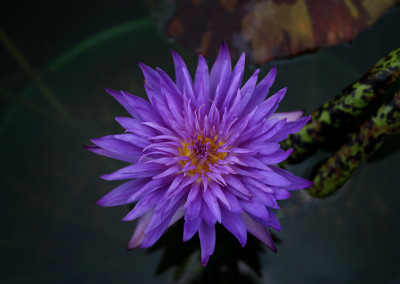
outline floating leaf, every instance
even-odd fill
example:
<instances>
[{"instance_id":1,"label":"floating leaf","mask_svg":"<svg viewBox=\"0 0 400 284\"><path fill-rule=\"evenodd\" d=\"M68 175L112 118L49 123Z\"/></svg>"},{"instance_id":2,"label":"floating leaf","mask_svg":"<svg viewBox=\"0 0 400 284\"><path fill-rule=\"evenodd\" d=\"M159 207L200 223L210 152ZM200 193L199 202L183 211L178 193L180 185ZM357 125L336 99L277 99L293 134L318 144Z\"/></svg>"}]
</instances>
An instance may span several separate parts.
<instances>
[{"instance_id":1,"label":"floating leaf","mask_svg":"<svg viewBox=\"0 0 400 284\"><path fill-rule=\"evenodd\" d=\"M200 53L215 56L222 40L226 41L229 46L235 47L237 52L246 51L253 63L262 64L272 59L292 56L309 51L353 40L360 31L376 22L385 10L400 3L400 0L332 0L328 1L310 0L217 0L193 0L191 1L182 1L176 13L166 27L166 31L169 36L174 37L186 46Z\"/></svg>"}]
</instances>

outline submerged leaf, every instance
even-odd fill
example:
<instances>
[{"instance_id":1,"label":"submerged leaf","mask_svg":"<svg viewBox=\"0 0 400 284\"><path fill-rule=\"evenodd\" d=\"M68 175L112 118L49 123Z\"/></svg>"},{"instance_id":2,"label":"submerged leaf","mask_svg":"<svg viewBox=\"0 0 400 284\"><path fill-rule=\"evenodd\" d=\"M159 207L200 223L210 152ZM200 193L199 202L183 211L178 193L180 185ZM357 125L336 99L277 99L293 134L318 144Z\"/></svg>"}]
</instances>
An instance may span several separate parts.
<instances>
[{"instance_id":1,"label":"submerged leaf","mask_svg":"<svg viewBox=\"0 0 400 284\"><path fill-rule=\"evenodd\" d=\"M292 56L309 51L353 40L363 29L375 23L385 10L400 3L400 0L344 0L332 1L304 0L260 0L256 1L244 0L201 0L197 1L182 1L177 11L165 29L168 35L175 38L186 46L200 53L215 56L219 47L218 43L223 40L236 49L234 54L238 56L243 49L254 63L261 64L275 58Z\"/></svg>"}]
</instances>

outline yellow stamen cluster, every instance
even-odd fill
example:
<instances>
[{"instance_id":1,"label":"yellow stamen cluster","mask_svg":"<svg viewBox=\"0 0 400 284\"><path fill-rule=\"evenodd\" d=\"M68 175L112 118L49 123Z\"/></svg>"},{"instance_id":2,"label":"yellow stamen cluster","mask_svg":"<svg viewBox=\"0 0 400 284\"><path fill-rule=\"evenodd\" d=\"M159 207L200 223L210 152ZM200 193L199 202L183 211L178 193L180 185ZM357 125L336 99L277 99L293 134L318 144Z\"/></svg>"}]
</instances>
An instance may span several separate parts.
<instances>
[{"instance_id":1,"label":"yellow stamen cluster","mask_svg":"<svg viewBox=\"0 0 400 284\"><path fill-rule=\"evenodd\" d=\"M222 140L218 142L209 138L198 135L196 139L192 139L188 142L183 142L180 151L181 155L189 158L189 161L181 161L180 163L182 167L189 166L195 166L196 168L191 169L186 172L192 177L196 172L200 174L208 172L210 164L215 164L218 160L222 160L226 157L227 153L225 152L216 152L223 144ZM191 163L188 166L187 163Z\"/></svg>"}]
</instances>

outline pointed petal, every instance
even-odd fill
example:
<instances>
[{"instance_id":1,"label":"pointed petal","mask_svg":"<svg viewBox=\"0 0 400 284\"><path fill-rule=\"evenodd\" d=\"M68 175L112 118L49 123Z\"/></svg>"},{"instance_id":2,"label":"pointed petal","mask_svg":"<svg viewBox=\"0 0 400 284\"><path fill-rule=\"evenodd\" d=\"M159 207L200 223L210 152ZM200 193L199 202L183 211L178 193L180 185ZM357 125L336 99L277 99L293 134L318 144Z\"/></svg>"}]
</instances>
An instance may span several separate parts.
<instances>
[{"instance_id":1,"label":"pointed petal","mask_svg":"<svg viewBox=\"0 0 400 284\"><path fill-rule=\"evenodd\" d=\"M286 91L286 88L283 88L275 94L266 100L261 104L259 106L256 112L252 118L249 123L252 124L258 123L260 121L265 118L268 118L277 108L279 103L283 97Z\"/></svg>"},{"instance_id":2,"label":"pointed petal","mask_svg":"<svg viewBox=\"0 0 400 284\"><path fill-rule=\"evenodd\" d=\"M295 121L291 121L286 123L280 130L279 132L272 137L265 141L272 142L280 142L284 140L288 137L289 134L293 134L298 132L310 119L311 115L309 116L300 118Z\"/></svg>"},{"instance_id":3,"label":"pointed petal","mask_svg":"<svg viewBox=\"0 0 400 284\"><path fill-rule=\"evenodd\" d=\"M139 163L137 164L130 165L128 166L120 169L112 173L103 175L100 177L106 180L119 180L137 178L141 178L152 177L162 172L165 167L164 165L154 164Z\"/></svg>"},{"instance_id":4,"label":"pointed petal","mask_svg":"<svg viewBox=\"0 0 400 284\"><path fill-rule=\"evenodd\" d=\"M99 200L97 202L98 205L105 207L115 206L127 204L132 202L129 197L139 190L146 184L151 180L147 179L135 179L137 180L132 180L125 183L119 186L104 196Z\"/></svg>"},{"instance_id":5,"label":"pointed petal","mask_svg":"<svg viewBox=\"0 0 400 284\"><path fill-rule=\"evenodd\" d=\"M246 196L251 196L251 194L246 188L240 180L240 179L232 175L226 175L225 178L226 181L228 185L229 185L236 190L242 194Z\"/></svg>"},{"instance_id":6,"label":"pointed petal","mask_svg":"<svg viewBox=\"0 0 400 284\"><path fill-rule=\"evenodd\" d=\"M251 215L259 218L263 220L269 220L270 218L269 213L266 207L263 205L259 203L252 201L240 200L241 205L246 212Z\"/></svg>"},{"instance_id":7,"label":"pointed petal","mask_svg":"<svg viewBox=\"0 0 400 284\"><path fill-rule=\"evenodd\" d=\"M133 118L125 117L115 117L115 120L123 127L128 131L136 134L137 135L148 138L156 135L156 133L154 130L147 126L142 124L139 120Z\"/></svg>"},{"instance_id":8,"label":"pointed petal","mask_svg":"<svg viewBox=\"0 0 400 284\"><path fill-rule=\"evenodd\" d=\"M184 226L183 241L185 241L185 242L191 239L198 230L200 225L203 220L202 218L195 218L191 220L185 220Z\"/></svg>"},{"instance_id":9,"label":"pointed petal","mask_svg":"<svg viewBox=\"0 0 400 284\"><path fill-rule=\"evenodd\" d=\"M216 227L207 225L207 223L203 221L200 226L198 232L199 230L199 234L201 249L201 256L202 266L205 267L209 259L209 256L213 254L215 246L215 242L216 238L215 233L215 228Z\"/></svg>"},{"instance_id":10,"label":"pointed petal","mask_svg":"<svg viewBox=\"0 0 400 284\"><path fill-rule=\"evenodd\" d=\"M132 117L136 117L136 112L133 106L130 104L129 103L125 97L121 92L106 88L108 89L104 89L117 100L127 111Z\"/></svg>"},{"instance_id":11,"label":"pointed petal","mask_svg":"<svg viewBox=\"0 0 400 284\"><path fill-rule=\"evenodd\" d=\"M231 79L229 83L229 86L227 90L223 105L221 106L224 107L231 108L231 105L233 101L234 96L236 95L240 88L242 81L245 63L245 55L246 54L242 53L231 75Z\"/></svg>"},{"instance_id":12,"label":"pointed petal","mask_svg":"<svg viewBox=\"0 0 400 284\"><path fill-rule=\"evenodd\" d=\"M221 75L222 73L223 67L226 63L226 69L229 76L230 76L231 70L231 60L228 48L225 42L224 41L221 45L219 53L210 73L210 90L211 94L214 94L218 84L221 82ZM214 100L214 95L211 95L210 98Z\"/></svg>"},{"instance_id":13,"label":"pointed petal","mask_svg":"<svg viewBox=\"0 0 400 284\"><path fill-rule=\"evenodd\" d=\"M272 86L276 76L276 68L274 65L269 72L257 85L252 95L252 97L247 107L246 108L245 112L251 111L253 108L263 102L267 95L271 86Z\"/></svg>"},{"instance_id":14,"label":"pointed petal","mask_svg":"<svg viewBox=\"0 0 400 284\"><path fill-rule=\"evenodd\" d=\"M209 94L209 77L208 66L206 61L202 55L199 55L198 64L196 73L195 77L194 88L197 99L198 106L206 105L206 110L210 109L209 108L209 103L210 105L209 99L210 95Z\"/></svg>"},{"instance_id":15,"label":"pointed petal","mask_svg":"<svg viewBox=\"0 0 400 284\"><path fill-rule=\"evenodd\" d=\"M123 161L133 163L135 163L139 161L140 156L139 154L135 156L131 155L128 156L123 154L116 153L102 148L96 145L84 145L85 148L90 151L97 154L107 157Z\"/></svg>"},{"instance_id":16,"label":"pointed petal","mask_svg":"<svg viewBox=\"0 0 400 284\"><path fill-rule=\"evenodd\" d=\"M251 98L257 82L259 71L259 69L257 69L245 84L241 89L240 91L242 95L242 101L239 113L243 116L247 114L247 112L244 112Z\"/></svg>"},{"instance_id":17,"label":"pointed petal","mask_svg":"<svg viewBox=\"0 0 400 284\"><path fill-rule=\"evenodd\" d=\"M127 142L137 147L142 149L148 146L150 143L148 139L144 138L133 133L123 133L125 134L120 134L114 135L114 139L115 138L119 140Z\"/></svg>"},{"instance_id":18,"label":"pointed petal","mask_svg":"<svg viewBox=\"0 0 400 284\"><path fill-rule=\"evenodd\" d=\"M109 135L103 137L90 139L92 140L90 141L104 149L115 153L130 156L138 156L142 155L142 152L143 148L138 147L130 143L116 138L115 135Z\"/></svg>"},{"instance_id":19,"label":"pointed petal","mask_svg":"<svg viewBox=\"0 0 400 284\"><path fill-rule=\"evenodd\" d=\"M291 190L302 189L310 187L314 184L313 182L300 177L296 176L289 172L281 168L275 166L271 166L271 169L276 173L280 175L289 181L290 185L283 186L284 189Z\"/></svg>"},{"instance_id":20,"label":"pointed petal","mask_svg":"<svg viewBox=\"0 0 400 284\"><path fill-rule=\"evenodd\" d=\"M171 50L171 54L172 54L175 67L176 84L178 89L183 93L185 91L188 96L188 97L195 101L195 97L193 89L193 83L189 72L185 63L180 56L180 55L175 52L176 51Z\"/></svg>"},{"instance_id":21,"label":"pointed petal","mask_svg":"<svg viewBox=\"0 0 400 284\"><path fill-rule=\"evenodd\" d=\"M282 200L290 198L291 194L290 192L284 189L278 188L274 194L276 200Z\"/></svg>"},{"instance_id":22,"label":"pointed petal","mask_svg":"<svg viewBox=\"0 0 400 284\"><path fill-rule=\"evenodd\" d=\"M302 110L296 110L298 111L285 112L277 113L273 113L270 117L270 119L284 119L286 118L288 122L290 121L294 121L301 117L304 113L304 111Z\"/></svg>"},{"instance_id":23,"label":"pointed petal","mask_svg":"<svg viewBox=\"0 0 400 284\"><path fill-rule=\"evenodd\" d=\"M153 210L149 210L145 215L138 219L134 232L128 244L127 250L128 249L132 249L137 247L140 246L142 241L144 237L144 232L148 225L150 221L153 214Z\"/></svg>"},{"instance_id":24,"label":"pointed petal","mask_svg":"<svg viewBox=\"0 0 400 284\"><path fill-rule=\"evenodd\" d=\"M201 208L201 213L203 217L205 222L210 226L214 226L216 224L217 220L217 219L213 213L211 211L208 205L204 203L203 204Z\"/></svg>"},{"instance_id":25,"label":"pointed petal","mask_svg":"<svg viewBox=\"0 0 400 284\"><path fill-rule=\"evenodd\" d=\"M236 237L239 241L243 248L246 244L247 240L247 231L244 223L240 215L240 214L230 212L230 211L222 207L221 206L222 219L222 223L224 227Z\"/></svg>"},{"instance_id":26,"label":"pointed petal","mask_svg":"<svg viewBox=\"0 0 400 284\"><path fill-rule=\"evenodd\" d=\"M249 168L247 170L257 176L263 178L259 180L267 185L274 186L278 186L282 187L291 185L289 180L288 180L283 176L271 170L272 171L261 170ZM273 166L268 166L271 167Z\"/></svg>"},{"instance_id":27,"label":"pointed petal","mask_svg":"<svg viewBox=\"0 0 400 284\"><path fill-rule=\"evenodd\" d=\"M145 235L140 246L142 248L146 248L152 246L162 235L168 227L170 223L175 212L176 211L169 213L169 215L165 217L164 221L157 227L150 231L145 231ZM146 230L148 229L147 227Z\"/></svg>"},{"instance_id":28,"label":"pointed petal","mask_svg":"<svg viewBox=\"0 0 400 284\"><path fill-rule=\"evenodd\" d=\"M248 214L244 213L241 215L247 230L250 233L257 238L273 251L277 253L277 249L274 243L271 235L268 229L255 221L248 215Z\"/></svg>"},{"instance_id":29,"label":"pointed petal","mask_svg":"<svg viewBox=\"0 0 400 284\"><path fill-rule=\"evenodd\" d=\"M143 197L135 206L122 220L125 221L131 221L141 216L148 211L153 209L159 201L160 200L163 193L161 190L160 190L149 194Z\"/></svg>"},{"instance_id":30,"label":"pointed petal","mask_svg":"<svg viewBox=\"0 0 400 284\"><path fill-rule=\"evenodd\" d=\"M127 92L122 90L121 93L131 108L134 112L134 113L133 117L139 119L143 121L159 122L161 121L157 113L155 113L154 109L150 103L146 100L142 98L133 95Z\"/></svg>"},{"instance_id":31,"label":"pointed petal","mask_svg":"<svg viewBox=\"0 0 400 284\"><path fill-rule=\"evenodd\" d=\"M280 163L287 159L292 152L293 150L293 148L291 148L286 151L282 150L279 150L274 153L267 155L263 155L258 158L261 161L265 164L267 165L271 165Z\"/></svg>"},{"instance_id":32,"label":"pointed petal","mask_svg":"<svg viewBox=\"0 0 400 284\"><path fill-rule=\"evenodd\" d=\"M211 211L214 216L218 221L220 224L221 222L221 213L218 202L215 196L210 190L206 190L206 191L202 193L203 197L204 200L208 207Z\"/></svg>"}]
</instances>

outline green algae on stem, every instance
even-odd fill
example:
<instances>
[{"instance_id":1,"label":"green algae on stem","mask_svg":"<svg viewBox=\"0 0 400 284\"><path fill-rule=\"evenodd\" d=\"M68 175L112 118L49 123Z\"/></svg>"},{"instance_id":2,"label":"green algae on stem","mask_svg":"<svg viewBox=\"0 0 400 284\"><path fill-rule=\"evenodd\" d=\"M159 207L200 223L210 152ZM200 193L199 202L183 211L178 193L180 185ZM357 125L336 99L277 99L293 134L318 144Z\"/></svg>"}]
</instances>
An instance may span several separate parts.
<instances>
[{"instance_id":1,"label":"green algae on stem","mask_svg":"<svg viewBox=\"0 0 400 284\"><path fill-rule=\"evenodd\" d=\"M347 180L365 158L369 156L382 146L385 141L393 135L400 132L400 91L397 91L391 100L379 108L376 114L362 124L358 132L353 133L350 140L341 147L335 154L330 157L318 168L314 177L314 186L306 191L311 195L318 198L323 198L336 192Z\"/></svg>"},{"instance_id":2,"label":"green algae on stem","mask_svg":"<svg viewBox=\"0 0 400 284\"><path fill-rule=\"evenodd\" d=\"M297 134L290 135L288 139L281 143L284 148L294 148L293 152L286 162L289 163L297 163L312 155L319 147L334 148L341 145L331 145L337 142L344 143L348 137L349 134L356 130L363 120L370 115L371 110L371 106L382 104L384 96L389 88L400 76L400 46L392 51L385 57L378 61L372 69L359 79L340 92L334 99L328 102L312 113L312 118Z\"/></svg>"}]
</instances>

